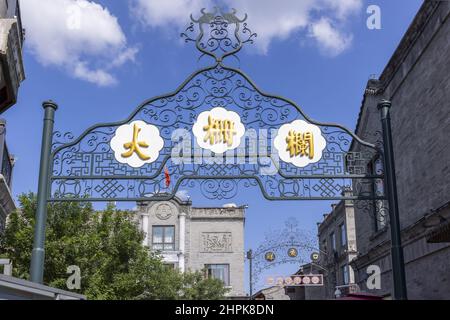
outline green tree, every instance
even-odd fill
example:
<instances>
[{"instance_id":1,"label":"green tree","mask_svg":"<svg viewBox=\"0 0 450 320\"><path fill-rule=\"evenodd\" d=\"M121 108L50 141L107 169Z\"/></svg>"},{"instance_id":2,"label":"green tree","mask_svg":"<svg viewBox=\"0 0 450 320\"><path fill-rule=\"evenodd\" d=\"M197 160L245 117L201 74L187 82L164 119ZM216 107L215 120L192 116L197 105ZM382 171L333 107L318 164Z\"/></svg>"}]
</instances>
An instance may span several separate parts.
<instances>
[{"instance_id":1,"label":"green tree","mask_svg":"<svg viewBox=\"0 0 450 320\"><path fill-rule=\"evenodd\" d=\"M66 273L68 267L74 265L81 269L81 287L78 292L84 294L90 299L114 300L149 299L222 299L227 292L222 282L212 279L205 279L202 272L180 274L178 271L167 268L156 253L150 251L142 245L144 237L133 217L133 212L117 210L112 204L102 211L96 211L89 202L63 202L50 204L48 208L44 284L67 290L66 280L70 275ZM37 202L34 194L19 196L20 209L11 214L4 234L0 239L0 256L7 257L14 262L14 276L28 280L34 232L34 223Z\"/></svg>"},{"instance_id":2,"label":"green tree","mask_svg":"<svg viewBox=\"0 0 450 320\"><path fill-rule=\"evenodd\" d=\"M228 292L228 289L224 288L223 283L216 279L209 279L204 276L204 272L196 272L194 273L186 273L182 275L183 279L183 287L180 296L181 299L186 300L218 300L222 299L224 295Z\"/></svg>"}]
</instances>

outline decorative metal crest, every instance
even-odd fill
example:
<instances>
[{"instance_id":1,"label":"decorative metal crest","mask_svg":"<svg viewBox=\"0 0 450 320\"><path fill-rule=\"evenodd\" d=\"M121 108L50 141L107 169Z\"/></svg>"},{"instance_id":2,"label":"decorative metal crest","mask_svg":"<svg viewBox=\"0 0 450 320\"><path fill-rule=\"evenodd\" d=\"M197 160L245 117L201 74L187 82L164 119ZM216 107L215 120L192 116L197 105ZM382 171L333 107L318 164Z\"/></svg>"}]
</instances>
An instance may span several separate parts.
<instances>
[{"instance_id":1,"label":"decorative metal crest","mask_svg":"<svg viewBox=\"0 0 450 320\"><path fill-rule=\"evenodd\" d=\"M246 22L247 18L247 13L241 20L236 16L237 10L233 8L231 12L226 12L216 7L213 12L206 12L206 8L201 10L201 15L197 20L191 15L191 22L188 28L181 35L185 40L185 42L195 42L197 48L202 54L202 56L206 55L214 58L216 62L220 62L225 58L229 56L234 55L240 51L246 43L252 44L257 35L250 30Z\"/></svg>"}]
</instances>

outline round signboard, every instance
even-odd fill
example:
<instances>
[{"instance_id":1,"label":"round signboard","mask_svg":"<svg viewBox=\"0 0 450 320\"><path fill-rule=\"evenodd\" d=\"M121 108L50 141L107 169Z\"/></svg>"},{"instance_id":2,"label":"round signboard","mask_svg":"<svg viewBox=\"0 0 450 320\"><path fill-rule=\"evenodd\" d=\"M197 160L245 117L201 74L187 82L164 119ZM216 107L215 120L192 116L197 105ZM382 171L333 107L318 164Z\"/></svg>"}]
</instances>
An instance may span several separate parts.
<instances>
[{"instance_id":1,"label":"round signboard","mask_svg":"<svg viewBox=\"0 0 450 320\"><path fill-rule=\"evenodd\" d=\"M320 254L316 252L315 252L311 254L311 261L314 262L318 262L320 258Z\"/></svg>"},{"instance_id":2,"label":"round signboard","mask_svg":"<svg viewBox=\"0 0 450 320\"><path fill-rule=\"evenodd\" d=\"M296 258L298 255L298 250L295 248L290 248L288 251L288 256L292 258Z\"/></svg>"},{"instance_id":3,"label":"round signboard","mask_svg":"<svg viewBox=\"0 0 450 320\"><path fill-rule=\"evenodd\" d=\"M274 261L276 257L274 253L272 252L268 252L265 254L265 258L268 262L272 262Z\"/></svg>"}]
</instances>

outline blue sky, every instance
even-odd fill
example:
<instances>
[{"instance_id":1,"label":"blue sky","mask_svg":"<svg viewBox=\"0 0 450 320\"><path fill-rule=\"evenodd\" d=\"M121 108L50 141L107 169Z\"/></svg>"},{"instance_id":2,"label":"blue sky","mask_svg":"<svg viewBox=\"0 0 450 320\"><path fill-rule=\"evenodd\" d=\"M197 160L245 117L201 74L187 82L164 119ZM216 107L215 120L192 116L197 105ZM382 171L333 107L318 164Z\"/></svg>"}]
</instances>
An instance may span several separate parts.
<instances>
[{"instance_id":1,"label":"blue sky","mask_svg":"<svg viewBox=\"0 0 450 320\"><path fill-rule=\"evenodd\" d=\"M220 2L205 0L144 0L116 1L106 0L93 2L69 0L22 0L24 25L27 29L24 57L27 80L21 85L18 104L2 115L8 122L7 140L11 151L17 158L13 181L13 196L37 189L37 184L43 113L41 102L47 99L54 99L61 106L56 115L55 130L74 132L76 136L95 123L123 120L144 100L173 90L198 67L196 49L178 39L187 24L189 13L198 11L199 5L211 6ZM298 103L311 118L325 122L336 122L354 129L366 83L370 76L380 74L421 4L420 0L379 0L301 1L297 0L271 1L242 0L230 2L240 11L249 12L249 26L260 35L255 45L240 54L241 67L262 90L284 96ZM282 228L285 220L292 216L297 217L301 228L316 232L316 224L330 209L330 202L267 202L256 188L241 191L233 203L249 205L246 222L246 249L256 248L270 229ZM67 21L57 20L71 12L74 4L80 6L84 24L79 31L65 30ZM370 30L366 27L367 7L373 3L381 8L382 30ZM225 204L202 199L198 194L191 194L195 206L208 206ZM282 274L295 271L296 265L271 270L270 274ZM34 14L38 8L42 8L39 14Z\"/></svg>"}]
</instances>

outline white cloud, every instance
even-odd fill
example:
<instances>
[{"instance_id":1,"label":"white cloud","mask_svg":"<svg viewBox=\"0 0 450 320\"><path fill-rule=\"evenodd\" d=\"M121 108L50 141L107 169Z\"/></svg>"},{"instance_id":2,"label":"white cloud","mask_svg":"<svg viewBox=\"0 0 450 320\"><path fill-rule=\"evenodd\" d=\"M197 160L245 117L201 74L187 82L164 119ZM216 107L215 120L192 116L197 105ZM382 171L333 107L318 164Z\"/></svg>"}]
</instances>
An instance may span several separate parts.
<instances>
[{"instance_id":1,"label":"white cloud","mask_svg":"<svg viewBox=\"0 0 450 320\"><path fill-rule=\"evenodd\" d=\"M306 27L309 23L311 10L317 5L317 0L306 0L302 1L294 0L277 1L263 0L256 1L252 0L232 0L232 6L238 8L238 11L248 13L249 17L248 21L252 30L259 35L255 43L259 50L263 53L267 53L270 43L275 39L285 39L294 33Z\"/></svg>"},{"instance_id":2,"label":"white cloud","mask_svg":"<svg viewBox=\"0 0 450 320\"><path fill-rule=\"evenodd\" d=\"M180 200L184 201L188 201L190 200L190 196L188 191L186 190L179 190L176 194L176 195Z\"/></svg>"},{"instance_id":3,"label":"white cloud","mask_svg":"<svg viewBox=\"0 0 450 320\"><path fill-rule=\"evenodd\" d=\"M209 8L213 7L211 0L131 0L131 10L133 15L143 24L152 27L164 27L168 25L184 26L186 23L190 13L198 13L204 7Z\"/></svg>"},{"instance_id":4,"label":"white cloud","mask_svg":"<svg viewBox=\"0 0 450 320\"><path fill-rule=\"evenodd\" d=\"M254 32L259 33L255 44L261 53L267 53L272 41L276 39L285 39L289 37L296 37L299 41L307 35L314 40L322 52L330 56L335 56L341 53L351 45L353 35L344 33L346 23L350 16L359 12L362 6L362 0L230 0L225 3L230 7L238 8L238 16L242 17L244 12L249 14L249 25ZM129 0L132 4L132 9L140 22L149 27L178 27L177 32L188 23L188 14L193 13L195 17L199 17L199 10L205 6L210 12L217 2L213 0Z\"/></svg>"},{"instance_id":5,"label":"white cloud","mask_svg":"<svg viewBox=\"0 0 450 320\"><path fill-rule=\"evenodd\" d=\"M323 53L327 55L334 56L338 55L347 49L351 44L353 39L352 35L346 35L341 33L338 29L334 28L330 21L326 18L321 18L320 20L312 24L309 29L309 35L317 40L321 47Z\"/></svg>"},{"instance_id":6,"label":"white cloud","mask_svg":"<svg viewBox=\"0 0 450 320\"><path fill-rule=\"evenodd\" d=\"M27 36L26 44L38 61L45 66L55 66L63 69L73 77L103 86L116 85L117 80L112 73L113 69L121 66L129 61L133 61L138 50L128 46L126 37L116 17L110 13L108 9L95 2L86 0L21 0L22 16Z\"/></svg>"},{"instance_id":7,"label":"white cloud","mask_svg":"<svg viewBox=\"0 0 450 320\"><path fill-rule=\"evenodd\" d=\"M361 0L322 0L324 3L323 7L324 5L325 9L327 7L335 13L336 18L340 19L344 19L348 18L348 16L353 14L361 10L363 4Z\"/></svg>"},{"instance_id":8,"label":"white cloud","mask_svg":"<svg viewBox=\"0 0 450 320\"><path fill-rule=\"evenodd\" d=\"M114 85L118 82L111 74L105 71L100 69L94 70L89 69L89 68L85 62L80 61L75 63L71 67L72 75L79 79L98 84L100 86L107 86Z\"/></svg>"}]
</instances>

